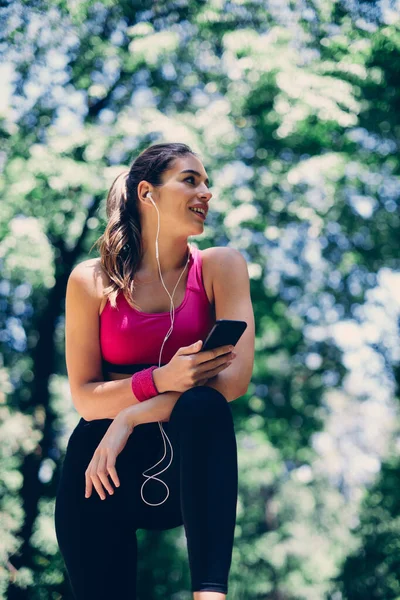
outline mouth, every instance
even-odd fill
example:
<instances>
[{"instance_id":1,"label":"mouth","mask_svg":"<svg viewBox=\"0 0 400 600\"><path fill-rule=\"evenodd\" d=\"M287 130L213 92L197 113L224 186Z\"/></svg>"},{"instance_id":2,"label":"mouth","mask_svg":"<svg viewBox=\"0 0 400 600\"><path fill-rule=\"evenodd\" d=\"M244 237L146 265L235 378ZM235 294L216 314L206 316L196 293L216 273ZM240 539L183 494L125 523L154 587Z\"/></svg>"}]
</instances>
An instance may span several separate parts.
<instances>
[{"instance_id":1,"label":"mouth","mask_svg":"<svg viewBox=\"0 0 400 600\"><path fill-rule=\"evenodd\" d=\"M194 214L194 215L198 217L204 221L205 221L206 217L206 215L189 208L188 210Z\"/></svg>"}]
</instances>

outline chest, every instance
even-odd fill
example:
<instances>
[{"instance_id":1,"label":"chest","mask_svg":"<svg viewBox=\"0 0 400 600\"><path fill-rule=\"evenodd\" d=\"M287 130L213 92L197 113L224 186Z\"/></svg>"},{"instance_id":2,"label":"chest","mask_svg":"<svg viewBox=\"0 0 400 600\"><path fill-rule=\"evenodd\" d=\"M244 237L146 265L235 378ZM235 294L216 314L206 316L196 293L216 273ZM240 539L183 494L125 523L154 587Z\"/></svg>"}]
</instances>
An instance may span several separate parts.
<instances>
[{"instance_id":1,"label":"chest","mask_svg":"<svg viewBox=\"0 0 400 600\"><path fill-rule=\"evenodd\" d=\"M137 285L134 294L134 300L140 311L148 313L161 313L170 311L170 299L160 279L153 282ZM185 297L188 275L188 269L186 268L177 286L177 283L182 271L175 273L163 275L164 283L170 295L172 294L176 285L176 287L173 298L173 304L176 309L181 305ZM213 307L214 301L213 286L210 259L206 249L201 251L202 261L202 276L204 287L209 302ZM103 298L101 302L99 313L101 313L108 299Z\"/></svg>"}]
</instances>

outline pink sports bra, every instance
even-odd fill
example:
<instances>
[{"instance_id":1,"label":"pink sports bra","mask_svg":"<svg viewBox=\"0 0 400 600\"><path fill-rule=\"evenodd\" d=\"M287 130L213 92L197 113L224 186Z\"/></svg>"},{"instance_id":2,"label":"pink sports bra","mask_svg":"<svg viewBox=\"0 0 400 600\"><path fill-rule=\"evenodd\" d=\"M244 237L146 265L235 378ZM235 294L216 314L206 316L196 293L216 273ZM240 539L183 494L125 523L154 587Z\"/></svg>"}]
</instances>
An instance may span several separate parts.
<instances>
[{"instance_id":1,"label":"pink sports bra","mask_svg":"<svg viewBox=\"0 0 400 600\"><path fill-rule=\"evenodd\" d=\"M152 365L158 365L160 352L163 341L171 325L170 312L154 313L148 313L136 310L129 305L123 294L119 292L116 300L117 308L113 309L108 300L100 316L100 343L103 360L103 366L107 371L114 372L131 373L142 368ZM190 243L190 250L187 285L183 302L175 309L173 330L164 345L161 360L162 365L168 363L180 347L190 345L200 339L204 340L215 322L215 312L206 295L202 275L202 261L200 249Z\"/></svg>"}]
</instances>

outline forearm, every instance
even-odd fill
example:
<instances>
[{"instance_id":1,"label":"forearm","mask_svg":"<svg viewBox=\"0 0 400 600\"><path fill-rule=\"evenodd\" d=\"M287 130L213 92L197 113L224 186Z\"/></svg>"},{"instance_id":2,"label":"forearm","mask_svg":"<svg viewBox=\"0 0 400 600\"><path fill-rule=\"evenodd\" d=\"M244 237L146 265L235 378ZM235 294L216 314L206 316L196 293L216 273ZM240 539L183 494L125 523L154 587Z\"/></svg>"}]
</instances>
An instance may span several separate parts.
<instances>
[{"instance_id":1,"label":"forearm","mask_svg":"<svg viewBox=\"0 0 400 600\"><path fill-rule=\"evenodd\" d=\"M107 419L114 419L122 410L127 416L129 421L136 424L168 421L173 408L182 392L164 391L166 385L163 376L162 367L154 372L154 380L157 388L161 393L143 402L139 402L132 392L131 381L130 377L118 380L102 382L96 382L85 384L79 392L78 399L75 403L79 412L85 420ZM228 368L203 384L221 392L229 403L244 394L233 377L233 372Z\"/></svg>"},{"instance_id":2,"label":"forearm","mask_svg":"<svg viewBox=\"0 0 400 600\"><path fill-rule=\"evenodd\" d=\"M170 415L175 405L182 392L165 392L144 401L125 408L122 412L131 426L135 426L140 424L156 422L162 422L169 421Z\"/></svg>"},{"instance_id":3,"label":"forearm","mask_svg":"<svg viewBox=\"0 0 400 600\"><path fill-rule=\"evenodd\" d=\"M124 379L96 382L91 382L84 385L78 391L73 394L73 401L78 412L84 419L89 421L100 419L114 419L121 410L133 405L139 404L139 400L134 396L131 385L131 378L129 377Z\"/></svg>"},{"instance_id":4,"label":"forearm","mask_svg":"<svg viewBox=\"0 0 400 600\"><path fill-rule=\"evenodd\" d=\"M114 419L121 411L130 406L141 404L134 394L132 388L131 376L122 379L97 382L91 382L84 385L78 390L73 390L73 400L78 412L85 420ZM163 366L153 371L153 379L157 390L161 394L167 390L165 378L165 370Z\"/></svg>"}]
</instances>

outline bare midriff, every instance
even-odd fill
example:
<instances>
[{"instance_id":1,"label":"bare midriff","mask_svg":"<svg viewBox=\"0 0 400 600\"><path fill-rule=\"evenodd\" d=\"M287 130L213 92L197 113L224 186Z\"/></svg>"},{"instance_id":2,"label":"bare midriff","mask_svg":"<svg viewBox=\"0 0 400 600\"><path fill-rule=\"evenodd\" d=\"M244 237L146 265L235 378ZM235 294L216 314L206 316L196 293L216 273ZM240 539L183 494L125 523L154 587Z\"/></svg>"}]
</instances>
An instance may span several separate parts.
<instances>
[{"instance_id":1,"label":"bare midriff","mask_svg":"<svg viewBox=\"0 0 400 600\"><path fill-rule=\"evenodd\" d=\"M112 380L116 380L128 378L132 376L134 372L130 373L132 374L122 373L113 373L110 372L106 373L106 381Z\"/></svg>"}]
</instances>

